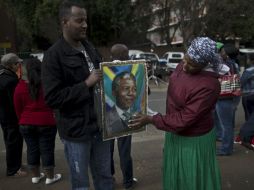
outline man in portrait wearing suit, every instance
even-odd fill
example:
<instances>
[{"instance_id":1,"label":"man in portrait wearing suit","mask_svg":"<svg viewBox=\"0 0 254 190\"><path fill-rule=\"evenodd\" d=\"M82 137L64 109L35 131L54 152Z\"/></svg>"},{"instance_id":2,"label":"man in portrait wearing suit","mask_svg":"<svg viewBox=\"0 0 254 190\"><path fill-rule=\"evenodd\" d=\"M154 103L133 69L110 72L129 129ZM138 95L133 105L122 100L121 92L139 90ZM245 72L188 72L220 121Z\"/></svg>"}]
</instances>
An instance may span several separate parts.
<instances>
[{"instance_id":1,"label":"man in portrait wearing suit","mask_svg":"<svg viewBox=\"0 0 254 190\"><path fill-rule=\"evenodd\" d=\"M114 136L127 131L131 130L128 126L128 122L132 115L134 113L132 109L131 109L136 97L136 81L135 77L132 73L126 72L121 72L116 76L112 82L112 94L115 99L115 104L110 111L106 113L106 127L107 135L110 136Z\"/></svg>"}]
</instances>

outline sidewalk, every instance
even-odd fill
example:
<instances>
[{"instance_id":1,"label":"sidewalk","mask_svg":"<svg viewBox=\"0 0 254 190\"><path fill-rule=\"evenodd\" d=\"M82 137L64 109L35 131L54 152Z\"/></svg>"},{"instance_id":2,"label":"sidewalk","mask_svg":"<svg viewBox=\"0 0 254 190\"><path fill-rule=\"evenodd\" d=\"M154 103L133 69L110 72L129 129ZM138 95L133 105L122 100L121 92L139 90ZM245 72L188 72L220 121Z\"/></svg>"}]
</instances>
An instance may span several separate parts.
<instances>
[{"instance_id":1,"label":"sidewalk","mask_svg":"<svg viewBox=\"0 0 254 190\"><path fill-rule=\"evenodd\" d=\"M138 178L138 184L135 190L162 190L162 156L164 140L164 132L156 129L152 126L148 126L147 131L139 133L133 135L132 153L134 168L134 177ZM221 170L222 182L222 190L254 190L253 170L254 166L254 152L248 150L240 145L234 145L234 154L231 156L218 157L219 165ZM23 178L13 178L5 176L5 154L3 142L1 138L0 145L0 190L27 190L25 189L34 190L69 190L70 188L68 170L61 141L57 137L56 144L55 153L56 167L55 171L62 174L63 176L62 180L58 183L46 186L44 182L37 184L31 184L31 176ZM152 92L150 96L149 96L151 107L164 113L165 105L165 96L167 88L167 84L160 84L157 87L152 80L148 82ZM119 157L117 151L115 151L116 181L116 190L121 190L123 189L121 185L122 178L119 163ZM242 121L243 115L242 108L237 111L236 124L238 129ZM23 161L25 164L26 156L26 149L24 146ZM0 130L0 137L2 137L2 130ZM91 188L92 186L92 179L91 181Z\"/></svg>"},{"instance_id":2,"label":"sidewalk","mask_svg":"<svg viewBox=\"0 0 254 190\"><path fill-rule=\"evenodd\" d=\"M135 177L138 179L138 186L134 189L141 190L158 190L162 189L161 184L161 164L163 141L163 133L156 130L154 133L152 127L151 130L137 134L133 134L133 143L132 150L133 154L134 172ZM5 177L5 161L4 159L5 153L3 152L0 153L0 162L2 163L0 166L0 190L27 190L25 189L34 190L46 189L49 190L67 190L71 189L68 178L69 178L68 170L65 159L64 155L63 146L58 138L57 141L55 154L55 158L56 164L55 172L63 174L62 180L54 184L46 186L43 179L39 184L31 184L31 176L20 178ZM118 153L119 152L115 151L115 162L116 172L115 177L116 179L115 190L122 190L122 179ZM91 186L91 190L94 190L92 183L92 179L90 177ZM26 159L25 150L23 156L24 162Z\"/></svg>"},{"instance_id":3,"label":"sidewalk","mask_svg":"<svg viewBox=\"0 0 254 190\"><path fill-rule=\"evenodd\" d=\"M155 80L152 79L148 81L148 84L150 88L151 92L161 92L165 91L166 93L168 86L168 82L164 81L162 81L158 80L158 86L155 81Z\"/></svg>"},{"instance_id":4,"label":"sidewalk","mask_svg":"<svg viewBox=\"0 0 254 190\"><path fill-rule=\"evenodd\" d=\"M138 184L135 190L162 190L162 174L161 170L162 166L162 160L163 140L164 136L163 132L156 131L151 127L147 133L135 134L133 138L133 151L134 174L137 179L138 177ZM222 190L253 190L254 188L253 174L254 162L254 151L249 151L240 145L236 145L234 153L232 156L218 157L219 164L221 169L222 179ZM0 190L40 190L44 189L51 190L69 190L70 188L68 178L68 170L62 149L57 149L55 154L56 158L56 172L59 172L63 174L63 179L58 183L47 186L42 182L38 184L31 184L31 177L19 178L11 178L5 177L4 170L5 165L4 162L4 153L0 153L0 162L2 163L0 166ZM116 190L122 190L121 182L122 178L119 165L119 160L116 152L115 156L116 174ZM153 133L153 137L149 135ZM92 187L91 190L95 190ZM24 158L25 160L25 153Z\"/></svg>"}]
</instances>

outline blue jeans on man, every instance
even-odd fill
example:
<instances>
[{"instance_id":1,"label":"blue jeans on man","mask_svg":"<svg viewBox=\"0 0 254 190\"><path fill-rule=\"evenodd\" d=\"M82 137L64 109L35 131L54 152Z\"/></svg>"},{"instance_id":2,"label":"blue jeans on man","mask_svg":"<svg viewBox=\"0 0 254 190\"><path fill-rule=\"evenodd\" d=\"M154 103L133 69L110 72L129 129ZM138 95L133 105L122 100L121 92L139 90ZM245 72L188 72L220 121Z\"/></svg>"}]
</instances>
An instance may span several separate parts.
<instances>
[{"instance_id":1,"label":"blue jeans on man","mask_svg":"<svg viewBox=\"0 0 254 190\"><path fill-rule=\"evenodd\" d=\"M91 173L93 178L93 182L95 190L113 190L113 181L112 176L110 170L110 145L109 141L102 141L101 135L96 135L91 138L93 139L83 142L73 142L66 140L62 140L64 144L66 158L69 165L72 189L75 190L88 190L89 186L89 180L88 169L90 165Z\"/></svg>"},{"instance_id":2,"label":"blue jeans on man","mask_svg":"<svg viewBox=\"0 0 254 190\"><path fill-rule=\"evenodd\" d=\"M231 155L233 151L234 134L235 118L235 113L237 106L238 102L238 97L236 98L230 98L220 99L217 101L215 115L215 120L214 118L216 129L216 133L217 139L221 139L221 145L218 150L218 155Z\"/></svg>"},{"instance_id":3,"label":"blue jeans on man","mask_svg":"<svg viewBox=\"0 0 254 190\"><path fill-rule=\"evenodd\" d=\"M133 167L131 153L131 144L132 136L130 135L128 136L126 136L117 138L117 142L119 155L120 159L120 165L123 177L123 184L125 188L128 188L132 186L133 180ZM114 147L115 139L111 140L110 139L111 149L111 172L112 176L115 174L114 161L113 157L114 153Z\"/></svg>"}]
</instances>

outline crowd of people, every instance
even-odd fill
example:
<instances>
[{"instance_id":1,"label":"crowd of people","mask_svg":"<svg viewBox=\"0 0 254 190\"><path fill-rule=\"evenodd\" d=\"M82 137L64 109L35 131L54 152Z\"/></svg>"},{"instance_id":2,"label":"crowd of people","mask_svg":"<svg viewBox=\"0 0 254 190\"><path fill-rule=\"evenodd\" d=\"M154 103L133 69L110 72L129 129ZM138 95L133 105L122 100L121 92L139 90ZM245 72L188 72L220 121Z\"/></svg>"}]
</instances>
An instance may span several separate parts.
<instances>
[{"instance_id":1,"label":"crowd of people","mask_svg":"<svg viewBox=\"0 0 254 190\"><path fill-rule=\"evenodd\" d=\"M95 190L113 190L115 169L113 156L115 140L117 140L118 149L123 179L123 188L132 189L137 185L137 180L133 175L133 166L131 154L131 135L121 137L111 140L103 141L97 115L99 83L102 79L102 71L98 68L103 59L98 52L88 40L86 35L87 25L87 10L80 4L66 1L61 4L59 11L59 19L63 35L45 52L43 62L35 58L30 58L23 60L13 53L6 54L1 58L0 71L0 121L3 132L6 154L6 176L27 177L27 172L22 165L23 138L27 146L27 164L32 176L31 181L35 185L45 179L45 185L52 184L61 180L62 175L54 172L55 164L55 140L58 133L64 146L65 156L69 170L71 189L76 190L88 190L90 185L89 180L89 167L92 175ZM169 83L167 95L166 114L156 113L152 115L137 114L126 121L120 116L116 122L109 124L112 128L111 133L120 128L136 128L149 124L154 125L157 129L165 131L165 141L163 155L163 190L221 190L221 178L216 156L230 156L233 152L235 117L236 108L240 100L240 96L220 97L220 84L218 78L222 75L240 74L237 61L232 58L228 47L207 37L197 37L192 42L187 50L183 60L169 78ZM254 145L254 98L254 55L251 55L249 61L250 67L245 70L241 78L242 92L242 100L246 121L241 128L235 141L253 149ZM135 99L137 93L135 77L128 73L123 73L112 80L112 92L116 99L115 112L128 112L130 105L122 103L125 97ZM123 44L116 44L111 48L112 60L128 61L128 47ZM120 83L132 86L122 91ZM216 140L222 141L216 151Z\"/></svg>"}]
</instances>

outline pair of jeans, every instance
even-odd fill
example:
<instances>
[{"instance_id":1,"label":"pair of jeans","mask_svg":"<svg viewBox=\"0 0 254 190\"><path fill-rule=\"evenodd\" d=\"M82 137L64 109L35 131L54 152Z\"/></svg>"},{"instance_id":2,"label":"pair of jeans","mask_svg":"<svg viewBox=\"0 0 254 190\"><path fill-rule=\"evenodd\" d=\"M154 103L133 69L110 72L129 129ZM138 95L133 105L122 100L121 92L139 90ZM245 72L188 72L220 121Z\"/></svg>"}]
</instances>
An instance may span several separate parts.
<instances>
[{"instance_id":1,"label":"pair of jeans","mask_svg":"<svg viewBox=\"0 0 254 190\"><path fill-rule=\"evenodd\" d=\"M23 141L23 138L19 130L19 127L18 123L16 124L5 123L1 123L5 145L6 151L6 162L7 166L6 173L7 176L11 176L15 174L21 167L22 161Z\"/></svg>"},{"instance_id":2,"label":"pair of jeans","mask_svg":"<svg viewBox=\"0 0 254 190\"><path fill-rule=\"evenodd\" d=\"M243 96L242 99L242 104L244 109L245 115L245 122L242 126L240 130L240 134L239 134L242 141L246 143L250 143L250 142L254 135L254 95L249 95L251 96Z\"/></svg>"},{"instance_id":3,"label":"pair of jeans","mask_svg":"<svg viewBox=\"0 0 254 190\"><path fill-rule=\"evenodd\" d=\"M132 136L130 135L128 136L126 136L118 138L117 139L118 150L120 159L120 165L123 177L123 184L125 188L129 187L132 185L133 181L133 164L131 154L131 142ZM113 154L114 156L114 147L115 139L111 140L110 139L111 149L111 172L112 176L113 176L115 172Z\"/></svg>"},{"instance_id":4,"label":"pair of jeans","mask_svg":"<svg viewBox=\"0 0 254 190\"><path fill-rule=\"evenodd\" d=\"M73 142L65 139L61 139L64 144L65 154L67 161L69 167L71 180L72 190L88 190L89 186L89 177L88 170L90 165L91 174L92 174L94 186L95 190L113 190L113 181L112 176L110 170L110 145L109 141L102 141L101 134L94 136L89 140L82 142Z\"/></svg>"},{"instance_id":5,"label":"pair of jeans","mask_svg":"<svg viewBox=\"0 0 254 190\"><path fill-rule=\"evenodd\" d=\"M242 104L244 109L245 117L245 121L247 121L252 113L254 112L254 95L249 95L251 96L243 96L242 99Z\"/></svg>"},{"instance_id":6,"label":"pair of jeans","mask_svg":"<svg viewBox=\"0 0 254 190\"><path fill-rule=\"evenodd\" d=\"M29 168L35 168L40 166L40 157L42 161L42 167L45 169L49 169L54 168L55 164L54 154L55 146L55 141L57 130L56 126L43 126L25 125L21 125L20 127L20 131L24 138L27 145L27 160Z\"/></svg>"},{"instance_id":7,"label":"pair of jeans","mask_svg":"<svg viewBox=\"0 0 254 190\"><path fill-rule=\"evenodd\" d=\"M216 105L215 118L216 133L217 139L221 139L221 145L218 150L220 154L228 154L228 155L232 154L233 150L234 132L235 120L235 116L236 108L238 103L238 99L230 98L224 98L226 99L221 99L217 101Z\"/></svg>"},{"instance_id":8,"label":"pair of jeans","mask_svg":"<svg viewBox=\"0 0 254 190\"><path fill-rule=\"evenodd\" d=\"M254 136L254 112L252 112L252 113L248 118L248 119L242 126L240 130L240 134L239 134L242 141L246 143L250 143L252 139Z\"/></svg>"}]
</instances>

